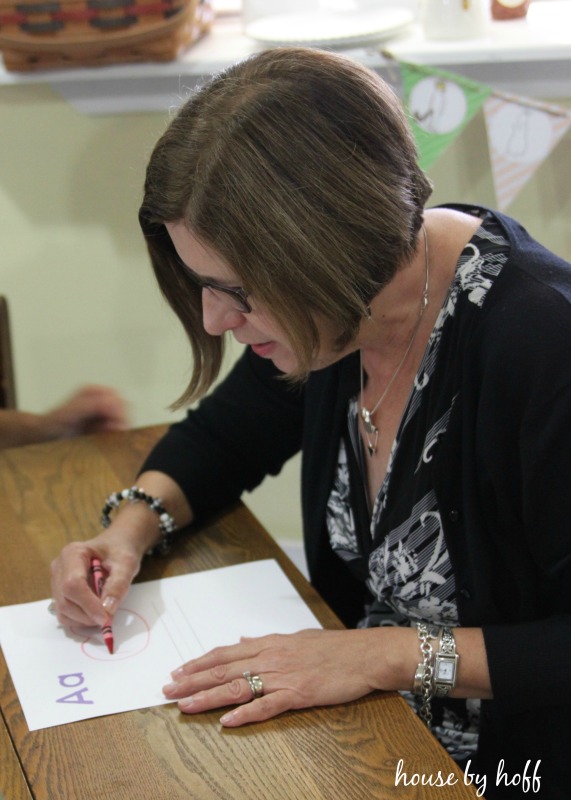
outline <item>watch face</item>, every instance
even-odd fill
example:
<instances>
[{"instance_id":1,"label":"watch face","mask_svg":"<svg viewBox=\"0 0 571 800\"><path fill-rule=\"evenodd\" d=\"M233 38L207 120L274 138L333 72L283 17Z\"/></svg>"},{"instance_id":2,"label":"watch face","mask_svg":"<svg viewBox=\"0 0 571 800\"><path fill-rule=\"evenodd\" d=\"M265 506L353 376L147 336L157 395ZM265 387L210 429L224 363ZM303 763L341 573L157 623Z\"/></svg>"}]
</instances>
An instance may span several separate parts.
<instances>
[{"instance_id":1,"label":"watch face","mask_svg":"<svg viewBox=\"0 0 571 800\"><path fill-rule=\"evenodd\" d=\"M436 679L442 681L452 681L453 677L454 677L455 665L454 661L444 660L440 660L437 665L436 675Z\"/></svg>"}]
</instances>

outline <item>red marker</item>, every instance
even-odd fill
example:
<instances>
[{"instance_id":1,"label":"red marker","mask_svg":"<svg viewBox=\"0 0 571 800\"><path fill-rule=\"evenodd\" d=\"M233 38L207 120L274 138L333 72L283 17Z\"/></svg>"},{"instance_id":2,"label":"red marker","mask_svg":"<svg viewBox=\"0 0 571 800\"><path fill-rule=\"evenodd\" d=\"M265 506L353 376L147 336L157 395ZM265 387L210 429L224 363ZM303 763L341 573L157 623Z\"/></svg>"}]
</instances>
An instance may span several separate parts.
<instances>
[{"instance_id":1,"label":"red marker","mask_svg":"<svg viewBox=\"0 0 571 800\"><path fill-rule=\"evenodd\" d=\"M93 582L95 591L98 597L102 596L103 589L105 578L105 574L101 562L98 558L92 558L90 571L93 577ZM110 654L113 654L114 644L114 639L111 625L109 624L103 626L101 629L102 635Z\"/></svg>"}]
</instances>

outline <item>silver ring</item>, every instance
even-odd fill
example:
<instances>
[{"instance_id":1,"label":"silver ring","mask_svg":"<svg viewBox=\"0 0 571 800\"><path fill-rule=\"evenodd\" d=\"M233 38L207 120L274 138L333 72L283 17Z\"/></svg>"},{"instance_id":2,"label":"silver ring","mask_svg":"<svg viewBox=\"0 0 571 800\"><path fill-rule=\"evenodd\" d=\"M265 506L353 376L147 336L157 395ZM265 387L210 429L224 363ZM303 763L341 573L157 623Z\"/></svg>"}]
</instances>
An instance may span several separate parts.
<instances>
[{"instance_id":1,"label":"silver ring","mask_svg":"<svg viewBox=\"0 0 571 800\"><path fill-rule=\"evenodd\" d=\"M257 675L252 676L250 672L246 670L243 674L247 681L251 690L253 697L252 699L256 699L263 696L263 683L261 678Z\"/></svg>"}]
</instances>

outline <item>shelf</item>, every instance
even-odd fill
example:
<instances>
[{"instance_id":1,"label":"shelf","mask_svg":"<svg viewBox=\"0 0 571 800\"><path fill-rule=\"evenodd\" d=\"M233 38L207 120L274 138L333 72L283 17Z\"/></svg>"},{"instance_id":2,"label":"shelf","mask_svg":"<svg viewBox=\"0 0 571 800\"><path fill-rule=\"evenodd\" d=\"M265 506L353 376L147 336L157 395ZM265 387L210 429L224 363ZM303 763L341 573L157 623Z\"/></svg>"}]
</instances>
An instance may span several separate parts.
<instances>
[{"instance_id":1,"label":"shelf","mask_svg":"<svg viewBox=\"0 0 571 800\"><path fill-rule=\"evenodd\" d=\"M389 73L390 64L381 53L388 49L396 58L416 63L442 67L487 84L499 90L541 98L571 98L571 0L535 0L530 7L527 19L505 22L490 21L488 35L482 38L457 41L428 41L416 23L399 36L376 44L344 51L361 62L384 73ZM255 52L260 46L243 35L239 16L217 18L211 33L193 47L179 60L164 64L148 63L85 69L44 71L26 74L8 72L0 66L0 86L47 83L79 111L86 114L164 111L177 106L202 79Z\"/></svg>"}]
</instances>

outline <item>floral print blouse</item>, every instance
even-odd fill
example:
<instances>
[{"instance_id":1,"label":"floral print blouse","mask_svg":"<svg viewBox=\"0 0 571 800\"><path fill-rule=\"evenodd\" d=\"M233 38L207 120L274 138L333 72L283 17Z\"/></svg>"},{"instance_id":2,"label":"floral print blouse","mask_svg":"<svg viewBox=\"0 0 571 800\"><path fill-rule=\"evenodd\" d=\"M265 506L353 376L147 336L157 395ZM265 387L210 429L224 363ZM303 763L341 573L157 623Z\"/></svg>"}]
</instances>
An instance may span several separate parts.
<instances>
[{"instance_id":1,"label":"floral print blouse","mask_svg":"<svg viewBox=\"0 0 571 800\"><path fill-rule=\"evenodd\" d=\"M358 397L349 402L346 434L340 441L337 467L327 509L327 527L332 548L368 586L373 598L360 623L360 627L383 625L410 625L422 621L437 625L458 626L455 579L443 533L437 500L432 483L430 464L434 450L445 433L456 396L452 393L434 417L430 400L434 373L440 360L442 336L453 340L455 333L455 313L459 297L464 293L471 304L481 308L489 290L508 257L509 246L500 228L491 216L486 216L459 258L454 279L430 337L393 444L385 477L371 510L366 491L366 458L358 428ZM433 701L433 732L455 759L461 760L471 756L477 747L479 712L479 701L447 699ZM402 692L408 702L418 711L418 699L408 692ZM395 477L397 459L401 467Z\"/></svg>"}]
</instances>

